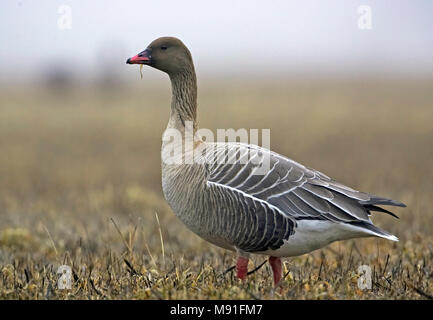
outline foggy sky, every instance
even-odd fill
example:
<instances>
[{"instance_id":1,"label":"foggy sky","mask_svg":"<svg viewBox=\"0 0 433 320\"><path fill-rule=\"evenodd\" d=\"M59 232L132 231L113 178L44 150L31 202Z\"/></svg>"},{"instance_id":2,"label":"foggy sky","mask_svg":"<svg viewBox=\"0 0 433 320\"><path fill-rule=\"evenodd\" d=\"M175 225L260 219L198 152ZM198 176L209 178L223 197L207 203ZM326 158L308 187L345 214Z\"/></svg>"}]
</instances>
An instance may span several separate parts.
<instances>
[{"instance_id":1,"label":"foggy sky","mask_svg":"<svg viewBox=\"0 0 433 320\"><path fill-rule=\"evenodd\" d=\"M34 76L52 66L61 65L83 75L92 77L102 68L110 68L123 77L137 71L124 65L126 59L142 50L156 37L169 35L181 38L191 50L199 73L220 75L243 74L306 72L350 72L354 70L366 72L405 72L433 74L433 0L379 0L373 1L335 0L261 1L257 0L241 1L166 1L131 0L127 1L43 0L38 1L22 0L5 0L0 2L0 79L24 79ZM358 5L370 5L372 10L372 30L358 29ZM72 28L64 30L58 29L59 9L60 5L69 5L72 10Z\"/></svg>"}]
</instances>

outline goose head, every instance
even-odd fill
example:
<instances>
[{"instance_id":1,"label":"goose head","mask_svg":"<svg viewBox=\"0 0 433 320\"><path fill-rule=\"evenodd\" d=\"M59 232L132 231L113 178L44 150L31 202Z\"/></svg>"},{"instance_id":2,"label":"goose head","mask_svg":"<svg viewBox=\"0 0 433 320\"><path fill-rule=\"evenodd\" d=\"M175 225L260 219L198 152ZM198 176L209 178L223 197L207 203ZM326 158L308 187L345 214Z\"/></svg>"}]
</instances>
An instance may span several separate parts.
<instances>
[{"instance_id":1,"label":"goose head","mask_svg":"<svg viewBox=\"0 0 433 320\"><path fill-rule=\"evenodd\" d=\"M179 39L172 37L162 37L155 40L151 43L148 46L145 50L130 58L125 62L128 64L141 64L148 65L164 72L165 72L171 76L182 72L191 70L193 67L193 63L190 51L188 49Z\"/></svg>"}]
</instances>

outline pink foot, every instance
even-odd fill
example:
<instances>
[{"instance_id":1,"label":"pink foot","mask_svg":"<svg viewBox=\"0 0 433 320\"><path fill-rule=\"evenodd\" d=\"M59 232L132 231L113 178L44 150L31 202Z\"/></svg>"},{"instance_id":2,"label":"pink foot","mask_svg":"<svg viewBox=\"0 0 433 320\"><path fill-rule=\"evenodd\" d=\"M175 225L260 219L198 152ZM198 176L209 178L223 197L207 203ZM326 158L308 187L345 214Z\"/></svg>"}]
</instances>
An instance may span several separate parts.
<instances>
[{"instance_id":1,"label":"pink foot","mask_svg":"<svg viewBox=\"0 0 433 320\"><path fill-rule=\"evenodd\" d=\"M237 277L242 280L245 280L247 275L248 267L248 263L249 259L245 257L241 256L238 256L236 266Z\"/></svg>"},{"instance_id":2,"label":"pink foot","mask_svg":"<svg viewBox=\"0 0 433 320\"><path fill-rule=\"evenodd\" d=\"M280 258L271 256L270 258L269 256L269 262L271 266L273 273L274 286L277 286L279 283L282 277L282 263Z\"/></svg>"}]
</instances>

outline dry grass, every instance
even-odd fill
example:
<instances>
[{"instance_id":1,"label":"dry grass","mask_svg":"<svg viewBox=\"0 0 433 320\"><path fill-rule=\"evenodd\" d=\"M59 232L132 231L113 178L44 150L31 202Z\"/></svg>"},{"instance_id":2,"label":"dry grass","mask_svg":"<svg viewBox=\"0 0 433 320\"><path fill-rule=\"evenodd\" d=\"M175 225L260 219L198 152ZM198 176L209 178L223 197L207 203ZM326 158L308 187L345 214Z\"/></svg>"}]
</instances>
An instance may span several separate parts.
<instances>
[{"instance_id":1,"label":"dry grass","mask_svg":"<svg viewBox=\"0 0 433 320\"><path fill-rule=\"evenodd\" d=\"M222 298L299 299L383 299L426 298L433 295L433 169L433 82L405 83L361 80L357 82L336 81L331 83L278 81L262 83L233 82L220 84L204 83L200 89L200 123L205 128L271 128L271 144L273 149L356 188L403 201L409 208L395 210L401 220L377 214L374 221L400 238L398 244L372 238L341 242L310 254L285 260L284 269L286 276L281 290L272 291L269 265L265 265L249 277L247 285L237 282L232 271L224 272L234 264L233 254L206 243L190 232L176 219L161 196L159 160L160 140L169 112L169 88L121 89L104 92L96 88L77 88L65 95L39 89L1 90L0 100L0 299L218 299ZM73 267L73 289L57 290L57 269L62 263ZM358 265L368 264L373 270L373 286L370 291L357 288ZM263 262L266 257L258 256L249 264L251 269Z\"/></svg>"}]
</instances>

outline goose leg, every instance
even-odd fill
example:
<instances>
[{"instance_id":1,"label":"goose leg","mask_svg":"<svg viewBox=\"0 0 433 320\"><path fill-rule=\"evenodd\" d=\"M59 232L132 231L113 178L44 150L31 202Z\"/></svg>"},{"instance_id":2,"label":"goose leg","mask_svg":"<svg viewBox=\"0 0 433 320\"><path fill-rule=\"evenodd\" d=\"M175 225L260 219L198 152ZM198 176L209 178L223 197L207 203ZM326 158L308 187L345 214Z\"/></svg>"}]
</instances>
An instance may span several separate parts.
<instances>
[{"instance_id":1,"label":"goose leg","mask_svg":"<svg viewBox=\"0 0 433 320\"><path fill-rule=\"evenodd\" d=\"M282 263L280 258L271 256L270 258L269 256L269 262L270 264L272 269L273 275L274 286L277 286L279 283L282 277Z\"/></svg>"},{"instance_id":2,"label":"goose leg","mask_svg":"<svg viewBox=\"0 0 433 320\"><path fill-rule=\"evenodd\" d=\"M248 261L249 261L248 257L243 256L239 255L237 258L236 266L236 270L237 278L243 280L245 280L247 275L248 269Z\"/></svg>"}]
</instances>

